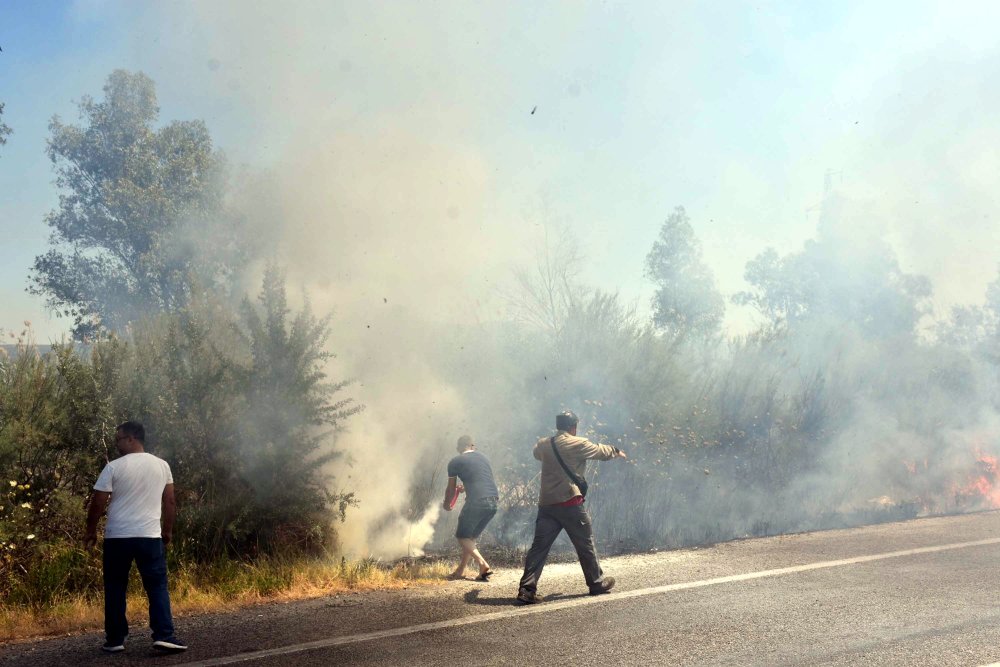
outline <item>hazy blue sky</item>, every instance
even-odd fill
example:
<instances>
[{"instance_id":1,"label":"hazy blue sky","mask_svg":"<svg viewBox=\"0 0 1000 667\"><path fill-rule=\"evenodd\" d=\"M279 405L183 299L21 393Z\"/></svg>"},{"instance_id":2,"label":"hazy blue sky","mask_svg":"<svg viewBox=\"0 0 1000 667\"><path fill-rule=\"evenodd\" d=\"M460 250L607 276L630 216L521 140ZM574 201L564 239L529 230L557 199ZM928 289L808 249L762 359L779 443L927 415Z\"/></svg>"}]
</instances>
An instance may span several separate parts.
<instances>
[{"instance_id":1,"label":"hazy blue sky","mask_svg":"<svg viewBox=\"0 0 1000 667\"><path fill-rule=\"evenodd\" d=\"M431 276L476 286L490 282L536 240L538 223L569 225L581 242L588 281L645 304L651 291L642 279L642 262L663 220L676 205L685 205L723 292L739 291L745 262L769 244L788 252L813 235L826 170L858 211L849 224L892 241L907 271L926 273L934 281L937 307L978 299L996 274L1000 221L1000 49L995 35L1000 3L818 2L363 3L125 2L0 2L0 98L13 133L0 156L0 329L31 319L42 341L68 328L46 314L42 301L23 292L32 258L46 249L45 214L58 200L44 148L50 116L76 119L73 101L88 93L98 98L105 77L115 68L143 70L157 82L163 120L203 118L230 160L281 173L291 197L313 212L310 221L289 225L286 258L303 258L298 276L323 288L339 275L328 266L350 266L368 282L384 278L386 291L405 281L412 267L417 285L432 286ZM470 244L482 247L453 275L439 268ZM392 250L364 273L372 238ZM746 314L733 310L729 322L734 331L746 326ZM366 238L361 224L379 232Z\"/></svg>"}]
</instances>

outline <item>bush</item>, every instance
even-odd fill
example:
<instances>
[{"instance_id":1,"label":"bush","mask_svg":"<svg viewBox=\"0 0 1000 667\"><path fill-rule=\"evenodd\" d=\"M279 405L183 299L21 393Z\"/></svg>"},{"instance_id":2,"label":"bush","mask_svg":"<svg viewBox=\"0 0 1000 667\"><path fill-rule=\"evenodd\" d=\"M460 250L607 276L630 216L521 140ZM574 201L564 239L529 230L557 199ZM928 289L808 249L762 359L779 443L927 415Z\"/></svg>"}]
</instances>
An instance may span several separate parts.
<instances>
[{"instance_id":1,"label":"bush","mask_svg":"<svg viewBox=\"0 0 1000 667\"><path fill-rule=\"evenodd\" d=\"M178 314L137 322L126 338L110 337L82 347L64 343L43 354L25 336L14 354L0 356L0 590L11 601L46 605L63 592L96 590L100 563L78 549L88 495L101 468L115 453L112 445L115 426L128 418L145 422L149 436L148 450L171 463L179 509L171 560L209 562L281 552L285 555L316 553L335 545L335 521L342 520L354 496L336 489L325 465L338 455L334 441L343 421L362 408L341 395L349 382L329 382L322 369L327 358L328 321L313 317L308 309L293 315L286 304L282 275L271 269L257 303L246 302L238 313L204 301ZM271 591L279 582L264 582L260 586Z\"/></svg>"}]
</instances>

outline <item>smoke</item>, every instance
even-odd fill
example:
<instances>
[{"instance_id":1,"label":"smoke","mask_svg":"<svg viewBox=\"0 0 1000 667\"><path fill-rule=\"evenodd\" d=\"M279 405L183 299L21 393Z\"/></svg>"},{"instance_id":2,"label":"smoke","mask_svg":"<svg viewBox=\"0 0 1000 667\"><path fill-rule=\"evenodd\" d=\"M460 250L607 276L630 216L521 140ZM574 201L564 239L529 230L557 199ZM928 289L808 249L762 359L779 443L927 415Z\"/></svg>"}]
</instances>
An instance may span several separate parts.
<instances>
[{"instance_id":1,"label":"smoke","mask_svg":"<svg viewBox=\"0 0 1000 667\"><path fill-rule=\"evenodd\" d=\"M345 135L332 125L318 130L325 139L320 147L304 144L293 149L295 163L279 164L275 181L280 213L276 244L293 284L302 284L318 310L334 313L333 336L340 357L332 370L339 376L360 379L352 390L368 408L337 444L350 454L350 467L336 471L361 502L341 535L347 551L392 556L421 553L438 509L409 517L414 472L428 458L441 459L440 450L451 451L458 435L470 428L468 397L440 377L442 367L459 346L452 343L452 327L484 316L496 282L504 275L515 237L482 226L482 206L489 188L482 161L473 154L423 141L396 127Z\"/></svg>"},{"instance_id":2,"label":"smoke","mask_svg":"<svg viewBox=\"0 0 1000 667\"><path fill-rule=\"evenodd\" d=\"M441 376L449 354L459 352L452 329L497 318L496 288L522 253L529 227L489 202L502 201L502 183L480 148L476 115L479 80L457 81L444 71L454 54L444 57L452 27L425 22L402 6L391 12L357 5L304 4L291 13L276 5L249 12L241 2L153 9L135 19L141 24L175 26L175 39L165 49L193 68L184 91L172 90L169 75L159 90L163 101L202 95L216 104L205 116L234 159L267 173L247 175L234 202L264 253L247 271L246 284L253 285L267 260L277 259L317 312L334 314L332 377L359 379L348 391L367 410L349 423L336 445L348 455L335 472L338 484L355 493L359 503L340 530L341 546L351 553L391 557L422 552L438 515L436 502L413 508L414 473L428 460L441 460L460 434L469 430L470 398Z\"/></svg>"},{"instance_id":3,"label":"smoke","mask_svg":"<svg viewBox=\"0 0 1000 667\"><path fill-rule=\"evenodd\" d=\"M137 44L153 34L170 34L169 42L135 62L158 82L166 118L171 104L199 110L233 163L251 165L236 201L264 253L247 271L249 285L266 260L277 258L317 311L334 313L332 376L358 378L351 395L367 407L337 440L349 460L335 471L339 483L359 497L339 535L347 552L390 556L418 553L446 533L437 513L444 464L460 434L472 433L512 490L530 483L536 469L529 447L560 408L600 403L588 418L595 435L630 449L633 463L600 469L593 502L611 538L686 542L815 526L823 512L849 514L874 498L890 497L893 504L947 496L969 467L970 444L997 432L991 385L974 359L951 353L946 365L930 342L894 335L930 311L906 300L909 277L929 274L946 303L979 301L996 259L960 256L955 247L987 247L996 213L988 174L995 172L994 129L964 126L963 99L982 93L986 109L995 93L978 89L985 78L972 57L948 84L955 100L925 104L931 84L954 74L942 59L914 71L863 75L864 63L852 63L835 91L835 110L866 121L836 119L837 131L819 129L828 99L801 105L801 152L791 156L781 118L767 118L782 90L756 76L734 73L738 95L695 87L716 77L720 55L697 62L660 52L656 62L622 63L628 29L607 49L585 57L608 16L585 18L573 6L536 10L454 4L432 13L418 7L323 3L248 7L236 0L129 10ZM535 261L540 229L524 211L547 207L589 243L593 259L580 262L581 279L608 291L637 281L659 217L691 200L696 233L707 230L706 254L726 291L744 289L743 264L770 243L802 256L820 282L813 319L786 336L720 351L710 344L669 347L628 312L628 299L602 301L581 289L562 338L515 326L497 288L509 285L512 269ZM735 142L752 125L760 141L737 152L707 141L716 130ZM500 518L495 536L517 542L531 526ZM788 194L761 175L776 152ZM838 168L827 197L817 204L820 174L828 164ZM967 230L963 246L941 242L943 226ZM616 27L640 24L627 8L610 8ZM845 101L874 80L880 93L857 105ZM434 464L440 476L429 500L421 488ZM962 136L957 142L930 126L943 119ZM706 24L728 36L702 41L733 44L731 25ZM807 206L823 211L818 225L801 223ZM667 114L689 97L700 101L690 112ZM523 512L532 501L531 491L510 512ZM703 32L676 36L681 49ZM906 466L929 460L919 476ZM667 170L653 153L674 159ZM978 52L996 66L996 52Z\"/></svg>"}]
</instances>

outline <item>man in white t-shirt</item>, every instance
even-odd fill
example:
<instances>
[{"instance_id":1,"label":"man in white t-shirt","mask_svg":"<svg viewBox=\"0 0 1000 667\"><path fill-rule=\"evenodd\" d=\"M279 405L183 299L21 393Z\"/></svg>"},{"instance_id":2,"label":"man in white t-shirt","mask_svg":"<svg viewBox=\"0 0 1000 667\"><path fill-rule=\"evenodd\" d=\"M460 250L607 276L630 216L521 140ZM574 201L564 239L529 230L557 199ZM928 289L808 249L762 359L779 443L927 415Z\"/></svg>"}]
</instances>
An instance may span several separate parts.
<instances>
[{"instance_id":1,"label":"man in white t-shirt","mask_svg":"<svg viewBox=\"0 0 1000 667\"><path fill-rule=\"evenodd\" d=\"M105 596L105 620L106 642L102 648L109 653L123 651L128 629L126 614L126 592L132 561L136 562L149 602L149 614L154 649L166 652L181 652L187 648L174 634L167 583L165 548L171 542L175 511L172 474L167 462L144 451L144 427L137 422L127 421L116 428L115 443L121 456L106 465L95 484L89 507L84 543L89 548L96 546L98 521L107 509L107 517L103 546L103 569Z\"/></svg>"}]
</instances>

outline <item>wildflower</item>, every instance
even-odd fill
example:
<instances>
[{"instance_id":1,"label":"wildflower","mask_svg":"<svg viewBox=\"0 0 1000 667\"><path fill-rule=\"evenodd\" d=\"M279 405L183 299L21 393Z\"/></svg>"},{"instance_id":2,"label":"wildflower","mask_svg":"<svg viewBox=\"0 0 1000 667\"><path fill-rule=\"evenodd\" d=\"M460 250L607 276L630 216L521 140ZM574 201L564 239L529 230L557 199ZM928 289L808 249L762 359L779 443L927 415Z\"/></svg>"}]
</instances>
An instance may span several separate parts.
<instances>
[{"instance_id":1,"label":"wildflower","mask_svg":"<svg viewBox=\"0 0 1000 667\"><path fill-rule=\"evenodd\" d=\"M17 486L17 482L14 480L10 480L9 483L11 487L15 487Z\"/></svg>"},{"instance_id":2,"label":"wildflower","mask_svg":"<svg viewBox=\"0 0 1000 667\"><path fill-rule=\"evenodd\" d=\"M26 509L31 509L31 505L30 502L25 502L20 505L21 508Z\"/></svg>"},{"instance_id":3,"label":"wildflower","mask_svg":"<svg viewBox=\"0 0 1000 667\"><path fill-rule=\"evenodd\" d=\"M36 538L35 534L30 534L26 536L28 540L32 540Z\"/></svg>"}]
</instances>

